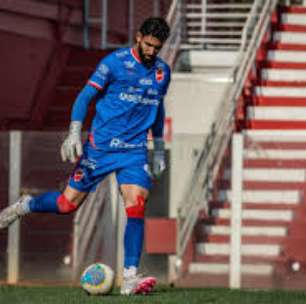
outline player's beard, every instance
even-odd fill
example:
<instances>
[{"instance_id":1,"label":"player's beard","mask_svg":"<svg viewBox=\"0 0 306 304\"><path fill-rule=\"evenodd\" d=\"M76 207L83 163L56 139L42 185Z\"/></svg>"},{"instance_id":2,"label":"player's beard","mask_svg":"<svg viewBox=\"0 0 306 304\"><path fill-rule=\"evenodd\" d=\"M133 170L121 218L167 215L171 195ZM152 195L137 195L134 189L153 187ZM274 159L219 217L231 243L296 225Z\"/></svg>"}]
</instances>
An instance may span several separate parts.
<instances>
[{"instance_id":1,"label":"player's beard","mask_svg":"<svg viewBox=\"0 0 306 304\"><path fill-rule=\"evenodd\" d=\"M156 58L157 57L153 55L149 58L145 57L143 49L139 43L138 48L138 53L142 63L146 66L144 67L150 68L154 65Z\"/></svg>"}]
</instances>

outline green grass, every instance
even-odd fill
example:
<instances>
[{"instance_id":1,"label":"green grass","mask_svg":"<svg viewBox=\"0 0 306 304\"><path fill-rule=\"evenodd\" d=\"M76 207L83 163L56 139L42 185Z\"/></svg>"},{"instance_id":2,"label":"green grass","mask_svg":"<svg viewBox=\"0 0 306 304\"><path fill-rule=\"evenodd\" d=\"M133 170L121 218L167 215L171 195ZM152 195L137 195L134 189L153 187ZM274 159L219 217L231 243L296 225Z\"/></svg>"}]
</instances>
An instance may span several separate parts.
<instances>
[{"instance_id":1,"label":"green grass","mask_svg":"<svg viewBox=\"0 0 306 304\"><path fill-rule=\"evenodd\" d=\"M153 303L157 304L178 303L182 303L225 304L251 304L255 303L262 304L306 304L306 291L281 291L235 290L211 288L203 289L190 289L163 287L161 286L157 287L155 292L148 296L138 296L124 297L119 295L118 290L114 290L112 294L105 296L89 296L79 288L59 287L22 287L0 286L0 304L11 304L75 304L116 303Z\"/></svg>"}]
</instances>

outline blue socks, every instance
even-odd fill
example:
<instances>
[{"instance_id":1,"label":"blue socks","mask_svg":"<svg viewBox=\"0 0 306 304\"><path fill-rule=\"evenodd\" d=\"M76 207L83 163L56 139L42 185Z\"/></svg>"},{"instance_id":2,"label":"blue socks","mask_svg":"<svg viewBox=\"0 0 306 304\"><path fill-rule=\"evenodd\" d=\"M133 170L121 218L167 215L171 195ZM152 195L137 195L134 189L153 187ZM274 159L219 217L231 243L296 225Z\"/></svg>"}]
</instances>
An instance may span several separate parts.
<instances>
[{"instance_id":1,"label":"blue socks","mask_svg":"<svg viewBox=\"0 0 306 304\"><path fill-rule=\"evenodd\" d=\"M29 203L29 211L32 212L37 212L54 213L58 213L57 199L62 194L59 192L47 192L43 194L33 197Z\"/></svg>"},{"instance_id":2,"label":"blue socks","mask_svg":"<svg viewBox=\"0 0 306 304\"><path fill-rule=\"evenodd\" d=\"M124 268L136 267L136 269L139 265L143 244L144 234L144 219L140 218L130 218L128 217L126 226L125 230L124 241L124 247L125 251L124 258Z\"/></svg>"}]
</instances>

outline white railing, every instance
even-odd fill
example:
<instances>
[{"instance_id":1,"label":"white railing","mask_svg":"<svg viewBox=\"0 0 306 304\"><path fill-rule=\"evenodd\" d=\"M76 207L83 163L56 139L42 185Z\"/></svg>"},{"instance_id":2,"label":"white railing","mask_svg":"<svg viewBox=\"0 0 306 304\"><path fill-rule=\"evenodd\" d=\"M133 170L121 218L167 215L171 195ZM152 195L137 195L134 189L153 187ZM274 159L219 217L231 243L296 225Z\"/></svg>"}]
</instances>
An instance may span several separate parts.
<instances>
[{"instance_id":1,"label":"white railing","mask_svg":"<svg viewBox=\"0 0 306 304\"><path fill-rule=\"evenodd\" d=\"M87 197L84 203L79 209L76 214L74 218L73 235L73 250L72 254L73 272L73 279L77 278L81 270L84 266L84 262L86 258L90 251L96 251L97 248L92 248L92 245L97 243L94 239L95 230L96 230L97 223L101 218L101 212L103 211L104 205L110 203L110 198L108 194L110 187L109 180L105 180L98 188L96 192Z\"/></svg>"},{"instance_id":2,"label":"white railing","mask_svg":"<svg viewBox=\"0 0 306 304\"><path fill-rule=\"evenodd\" d=\"M190 2L185 5L184 9L186 20L186 28L185 35L183 39L182 48L187 49L214 49L239 50L241 41L242 32L251 9L253 7L254 0L243 1L239 0L229 1L224 0L219 1L207 0L201 0L203 1Z\"/></svg>"},{"instance_id":3,"label":"white railing","mask_svg":"<svg viewBox=\"0 0 306 304\"><path fill-rule=\"evenodd\" d=\"M168 14L166 19L171 29L171 33L170 36L164 45L160 53L160 57L162 57L170 66L172 69L174 66L174 64L180 49L182 33L182 28L183 24L181 6L182 8L182 0L173 0Z\"/></svg>"},{"instance_id":4,"label":"white railing","mask_svg":"<svg viewBox=\"0 0 306 304\"><path fill-rule=\"evenodd\" d=\"M178 272L181 270L182 260L187 245L189 241L197 219L198 219L199 211L203 209L208 213L208 201L211 187L217 175L225 150L228 146L234 128L235 112L237 105L237 101L240 95L250 69L255 60L256 52L264 35L268 29L271 19L271 15L277 4L278 0L255 0L251 15L248 20L244 29L244 41L240 49L237 63L233 69L232 73L233 77L233 83L228 86L223 96L221 105L211 131L199 156L193 168L193 175L186 188L185 193L178 209L177 224L176 264ZM249 40L247 33L252 33Z\"/></svg>"}]
</instances>

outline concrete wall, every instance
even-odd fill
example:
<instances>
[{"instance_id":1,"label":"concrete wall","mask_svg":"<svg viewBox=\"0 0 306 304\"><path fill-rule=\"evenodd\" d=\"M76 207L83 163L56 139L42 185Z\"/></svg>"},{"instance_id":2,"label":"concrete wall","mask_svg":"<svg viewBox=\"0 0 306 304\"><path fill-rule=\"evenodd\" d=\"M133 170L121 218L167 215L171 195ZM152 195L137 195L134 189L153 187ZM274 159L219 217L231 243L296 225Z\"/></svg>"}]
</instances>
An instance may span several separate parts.
<instances>
[{"instance_id":1,"label":"concrete wall","mask_svg":"<svg viewBox=\"0 0 306 304\"><path fill-rule=\"evenodd\" d=\"M166 101L166 108L167 114L173 119L173 139L171 145L170 172L170 193L169 216L175 218L178 205L181 201L189 179L197 152L202 146L214 120L220 104L224 90L229 82L229 72L223 74L223 78L222 82L214 73L199 74L191 73L174 73Z\"/></svg>"}]
</instances>

